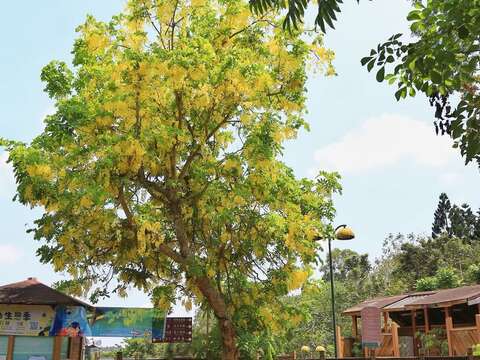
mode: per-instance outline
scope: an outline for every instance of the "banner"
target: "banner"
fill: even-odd
[[[140,308],[97,307],[90,323],[92,336],[97,337],[152,337],[152,328],[154,313],[154,309]]]
[[[0,335],[37,336],[95,337],[144,337],[153,338],[153,333],[156,340],[160,341],[164,338],[165,328],[165,313],[154,309],[140,308],[97,307],[94,312],[87,314],[85,307],[56,305],[55,310],[51,306],[19,305],[0,305]]]
[[[50,332],[50,336],[61,336],[76,337],[91,336],[91,330],[87,318],[87,314],[85,308],[78,306],[57,306],[55,309],[55,317]]]
[[[48,336],[56,312],[50,306],[34,305],[0,305],[0,335],[38,336]]]

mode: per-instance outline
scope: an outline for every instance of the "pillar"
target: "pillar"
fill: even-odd
[[[447,306],[445,309],[445,324],[447,337],[448,345],[449,356],[453,356],[453,346],[451,336],[451,331],[453,328],[453,321],[450,312],[450,310]]]
[[[416,325],[416,310],[412,310],[411,313],[412,329],[413,337],[414,355],[414,356],[418,356],[418,351],[416,335],[417,330]]]
[[[338,358],[343,358],[343,342],[341,336],[341,330],[340,326],[336,326],[336,331],[337,349],[337,354]]]
[[[355,338],[359,337],[358,336],[358,319],[357,315],[353,315],[352,318],[352,336]]]
[[[399,339],[398,332],[398,325],[394,322],[392,322],[391,330],[392,332],[392,338],[393,356],[396,357],[400,357]]]
[[[7,349],[7,353],[6,360],[12,360],[13,358],[14,345],[15,341],[15,337],[13,336],[9,336],[8,338]]]

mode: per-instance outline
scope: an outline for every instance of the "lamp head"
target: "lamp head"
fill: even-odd
[[[354,239],[355,236],[353,230],[345,225],[339,228],[338,228],[335,234],[335,238],[338,240],[349,240]]]

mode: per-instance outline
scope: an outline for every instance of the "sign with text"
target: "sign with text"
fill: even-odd
[[[368,306],[361,310],[362,332],[362,346],[368,348],[378,348],[381,343],[381,311],[378,307]]]
[[[56,312],[49,306],[21,305],[0,305],[0,335],[38,336],[48,336]]]
[[[156,331],[157,326],[153,326],[153,332],[152,341],[155,343],[187,343],[192,341],[192,317],[167,317],[164,323],[164,336],[162,337],[159,336],[160,333]]]

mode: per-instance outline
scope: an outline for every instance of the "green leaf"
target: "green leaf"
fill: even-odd
[[[376,75],[376,79],[378,82],[382,82],[384,80],[385,72],[385,67],[381,67],[378,71]]]
[[[442,75],[438,72],[434,70],[433,69],[430,73],[430,76],[433,83],[437,84],[441,84],[442,82]]]
[[[361,59],[361,65],[364,66],[373,58],[371,57],[365,57]]]
[[[376,59],[374,57],[367,65],[367,70],[370,72],[373,68],[375,64]]]
[[[422,18],[421,13],[422,12],[418,10],[414,10],[409,13],[407,17],[407,20],[412,21],[417,20],[421,20]]]

